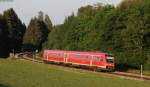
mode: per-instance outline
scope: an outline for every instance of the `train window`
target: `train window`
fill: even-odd
[[[88,60],[88,56],[85,56],[84,59]]]
[[[74,58],[81,59],[86,59],[87,61],[88,57],[89,56],[81,55],[75,55]]]
[[[48,56],[61,56],[61,54],[59,53],[49,53]]]
[[[48,56],[55,56],[55,54],[53,53],[49,53]]]
[[[112,56],[107,56],[106,58],[106,62],[109,63],[113,63],[114,61],[114,57]]]
[[[97,61],[98,60],[97,56],[93,56],[93,60]]]
[[[75,55],[74,58],[80,58],[80,55]]]
[[[99,60],[101,62],[104,60],[100,57]]]
[[[103,60],[101,56],[93,56],[93,60],[97,61],[101,61],[99,62],[103,61]]]

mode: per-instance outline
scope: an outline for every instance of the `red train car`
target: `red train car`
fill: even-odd
[[[114,70],[115,66],[114,65],[114,57],[111,55],[105,54],[107,53],[91,52],[82,52],[72,51],[68,51],[52,50],[44,50],[43,56],[43,60],[47,61],[60,62],[69,64],[82,65],[92,67],[94,67],[105,70],[110,70],[110,71]]]

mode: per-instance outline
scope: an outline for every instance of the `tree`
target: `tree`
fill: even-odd
[[[60,25],[56,25],[58,26],[53,27],[52,31],[49,33],[48,37],[48,41],[46,41],[43,45],[43,49],[62,49],[63,45],[62,47],[63,44],[59,44],[63,42],[62,41],[64,38],[60,35],[62,35],[62,32],[60,30]]]
[[[45,23],[50,33],[51,29],[52,31],[53,25],[48,15],[46,13],[44,23]]]
[[[41,11],[39,11],[38,16],[39,20],[42,21],[44,20],[44,13]]]
[[[95,11],[96,11],[95,7],[90,5],[89,5],[82,7],[78,9],[78,11],[77,15],[80,16],[90,16],[95,15]]]
[[[5,57],[7,57],[9,53],[8,46],[8,36],[7,25],[6,21],[2,15],[0,13],[0,58]]]
[[[23,42],[24,46],[24,50],[28,51],[32,51],[37,49],[41,49],[42,35],[41,27],[40,24],[40,20],[39,22],[38,18],[35,17],[33,20],[32,18],[27,29],[24,36],[24,41]]]
[[[15,52],[19,52],[21,49],[22,45],[22,41],[25,30],[25,26],[26,25],[22,24],[21,20],[20,20],[15,12],[11,7],[10,9],[9,9],[5,11],[4,12],[4,17],[6,21],[8,28],[7,26],[8,30],[8,36],[9,40],[7,41],[9,41],[9,45],[8,45],[11,53],[13,50]]]

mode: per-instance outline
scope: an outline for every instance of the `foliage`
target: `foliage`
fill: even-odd
[[[4,17],[6,20],[8,28],[8,33],[9,41],[9,45],[10,51],[12,51],[17,52],[21,50],[22,44],[22,39],[25,31],[25,27],[20,20],[15,12],[11,7],[10,9],[9,9],[6,11],[4,11]]]
[[[24,51],[35,51],[36,49],[41,50],[42,48],[42,44],[46,42],[47,40],[48,35],[50,31],[52,28],[52,24],[50,20],[48,15],[46,15],[45,20],[44,22],[44,20],[43,13],[41,12],[39,12],[39,14],[38,18],[36,17],[32,19],[31,20],[29,25],[25,33],[23,41],[24,46],[23,47]]]
[[[56,26],[59,29],[53,29],[49,35],[47,46],[48,49],[60,49],[67,50],[88,51],[98,51],[112,53],[115,55],[117,65],[118,64],[123,64],[131,67],[138,68],[140,67],[140,64],[145,64],[145,68],[146,67],[150,65],[146,62],[149,60],[148,56],[147,56],[150,51],[145,51],[146,49],[150,49],[150,20],[149,22],[150,16],[150,12],[149,14],[150,6],[150,1],[146,0],[124,0],[121,4],[116,7],[109,5],[102,6],[101,4],[98,4],[94,6],[90,6],[90,5],[83,7],[79,8],[76,16],[73,14],[65,19],[64,24],[58,27]]]
[[[53,25],[48,15],[46,13],[44,23],[45,23],[49,31],[51,31],[53,27]]]
[[[36,17],[35,19],[31,19],[30,23],[27,29],[25,34],[23,43],[24,45],[24,50],[29,50],[27,51],[34,50],[35,50],[40,47],[40,45],[42,41],[42,33],[40,27],[40,22]]]
[[[14,10],[11,8],[9,9],[5,11],[4,11],[3,15],[0,15],[0,29],[1,33],[0,44],[1,47],[0,48],[1,52],[0,50],[0,57],[8,57],[9,53],[12,52],[16,53],[21,51],[22,45],[22,41],[26,26],[25,28],[25,26],[18,17]]]
[[[1,14],[0,15],[0,57],[7,57],[9,52],[8,51],[8,35],[7,37],[8,34],[7,27],[6,23],[7,24],[5,20]]]

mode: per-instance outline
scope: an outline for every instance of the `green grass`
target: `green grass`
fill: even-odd
[[[76,70],[72,69],[64,68],[57,66],[41,64],[37,63],[33,63],[28,61],[11,59],[0,59],[0,87],[150,87],[150,85],[148,81],[142,81],[130,80],[122,78],[106,76],[102,76],[89,72],[81,72],[80,70]]]
[[[126,72],[138,74],[140,75],[140,70],[134,69],[128,69]],[[143,75],[147,75],[150,76],[150,71],[146,70],[143,70]]]

